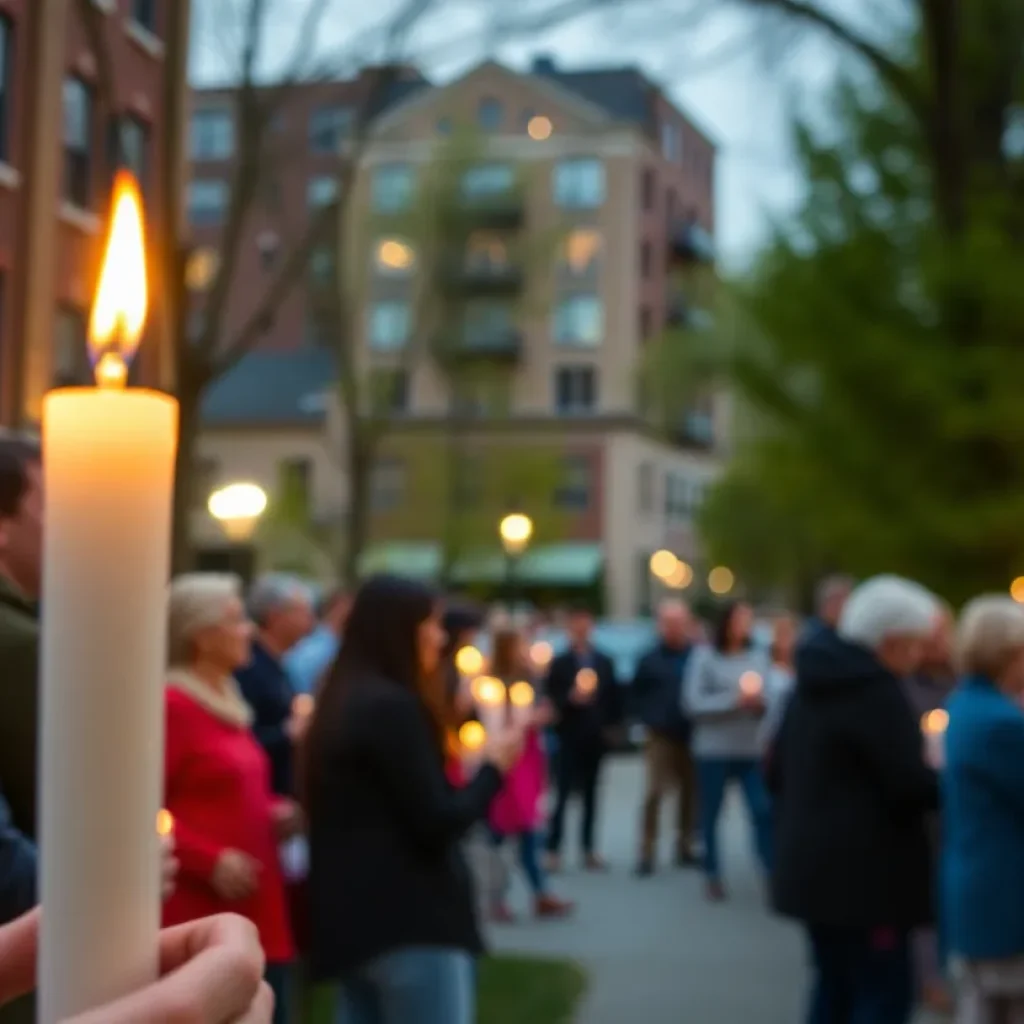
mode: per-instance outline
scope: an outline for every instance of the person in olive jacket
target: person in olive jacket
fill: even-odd
[[[559,744],[556,774],[556,801],[547,844],[549,870],[559,870],[566,807],[571,793],[579,791],[583,803],[581,843],[586,870],[601,871],[607,866],[595,849],[598,784],[601,766],[609,748],[610,738],[623,718],[621,693],[611,658],[592,646],[593,617],[587,609],[574,609],[570,614],[568,624],[570,649],[551,659],[544,691],[555,707],[558,717],[556,729]]]
[[[914,991],[909,933],[932,919],[932,882],[928,822],[939,801],[938,778],[926,762],[921,731],[901,688],[901,679],[915,670],[941,607],[935,598],[916,583],[884,575],[862,583],[850,596],[835,631],[824,627],[799,649],[796,661],[797,681],[769,767],[769,782],[776,795],[777,832],[773,885],[775,909],[805,925],[812,953],[814,972],[808,1024],[908,1024],[914,1012]]]

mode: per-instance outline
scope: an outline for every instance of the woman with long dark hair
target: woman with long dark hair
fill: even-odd
[[[340,983],[339,1022],[346,1024],[474,1024],[474,958],[482,949],[469,873],[459,843],[474,823],[484,818],[522,744],[521,733],[511,730],[490,738],[478,773],[460,789],[450,786],[444,771],[447,701],[439,659],[445,638],[436,594],[416,582],[380,575],[366,582],[355,596],[342,649],[319,697],[305,743],[303,788],[309,818],[311,936],[309,961],[312,980]]]
[[[712,644],[695,651],[687,666],[683,702],[694,723],[692,747],[698,770],[708,898],[716,902],[725,898],[718,853],[717,828],[726,790],[730,782],[738,781],[748,805],[758,857],[766,873],[771,870],[771,808],[759,761],[762,748],[760,723],[765,711],[765,686],[771,660],[751,647],[751,631],[754,623],[752,607],[742,602],[730,602],[723,607],[715,626]]]

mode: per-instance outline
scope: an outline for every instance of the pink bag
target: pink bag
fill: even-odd
[[[525,748],[519,759],[507,773],[503,788],[492,802],[489,815],[489,822],[494,830],[503,835],[514,835],[534,831],[543,824],[544,816],[543,800],[547,784],[547,771],[546,760],[537,730],[531,730],[527,737]]]

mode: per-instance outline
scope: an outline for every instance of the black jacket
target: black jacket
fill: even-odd
[[[310,969],[314,980],[335,980],[379,956],[403,947],[450,947],[477,953],[481,950],[472,881],[459,843],[473,824],[484,817],[502,782],[500,772],[486,764],[464,789],[454,789],[446,779],[442,749],[426,710],[415,694],[388,680],[371,677],[355,681],[345,690],[324,691],[310,733],[307,783],[310,856]]]
[[[249,665],[235,674],[245,700],[254,712],[252,731],[271,761],[273,791],[280,795],[291,796],[293,792],[293,744],[285,729],[291,717],[292,702],[295,692],[290,678],[277,658],[273,657],[257,640],[252,647],[252,659]]]
[[[866,648],[843,641],[832,630],[822,630],[801,647],[796,659],[797,681],[770,764],[769,784],[776,793],[777,835],[773,891],[775,906],[782,914],[811,924],[855,928],[909,928],[932,920],[931,881],[927,816],[939,803],[937,775],[924,763],[922,735],[898,681]]]
[[[692,648],[688,646],[681,649],[660,643],[643,656],[637,666],[631,690],[631,707],[650,732],[681,743],[688,742],[691,732],[691,723],[682,710],[682,693],[683,679]]]
[[[544,689],[558,712],[557,732],[563,743],[587,746],[608,744],[608,730],[619,724],[623,717],[622,696],[611,659],[600,651],[591,649],[584,658],[572,649],[557,656],[551,661]],[[578,671],[588,666],[596,672],[598,683],[594,698],[586,704],[575,704],[570,699]]]

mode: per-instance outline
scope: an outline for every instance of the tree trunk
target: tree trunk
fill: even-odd
[[[175,467],[175,482],[173,508],[172,549],[172,572],[176,575],[194,568],[194,551],[191,534],[191,518],[195,503],[195,484],[194,473],[201,422],[201,399],[205,387],[193,370],[179,365],[178,384],[179,417],[179,436]]]
[[[359,416],[349,414],[346,445],[346,455],[349,495],[346,535],[342,559],[342,577],[344,582],[351,586],[358,580],[360,559],[369,539],[370,515],[370,482],[373,465],[373,445],[368,433],[369,429]]]

